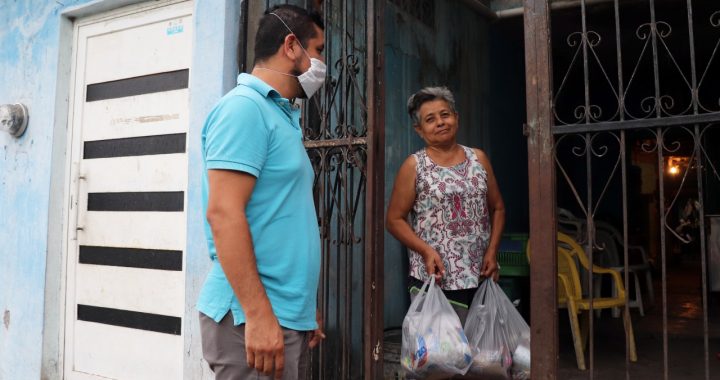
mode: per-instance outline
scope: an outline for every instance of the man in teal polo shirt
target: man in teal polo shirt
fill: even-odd
[[[212,267],[201,292],[197,306],[200,314],[203,354],[218,379],[300,379],[306,373],[307,351],[324,338],[317,312],[316,298],[320,266],[320,249],[319,232],[312,191],[314,172],[303,144],[299,109],[291,100],[300,97],[308,97],[322,85],[325,75],[322,53],[324,46],[323,23],[320,17],[301,8],[286,5],[269,9],[260,20],[255,47],[255,64],[251,74],[239,74],[237,87],[222,98],[207,118],[202,135],[202,149],[205,167],[203,198],[207,220],[206,231]]]

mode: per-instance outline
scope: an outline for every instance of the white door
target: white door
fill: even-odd
[[[70,126],[72,130],[68,238],[66,275],[64,373],[66,379],[178,379],[182,378],[184,293],[184,249],[186,242],[187,137],[192,24],[192,2],[154,2],[76,22]]]

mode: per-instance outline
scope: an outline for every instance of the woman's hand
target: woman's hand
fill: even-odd
[[[436,281],[439,281],[445,274],[445,268],[441,258],[438,252],[433,249],[429,249],[423,253],[423,257],[425,262],[425,265],[428,275],[435,276]]]
[[[496,258],[496,254],[492,253],[485,253],[483,260],[483,264],[481,270],[481,276],[488,278],[492,277],[496,283],[499,279],[499,266]]]

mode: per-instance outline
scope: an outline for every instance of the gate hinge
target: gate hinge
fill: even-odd
[[[380,345],[380,341],[378,340],[376,345],[374,349],[373,350],[373,360],[375,361],[379,361],[381,348]]]

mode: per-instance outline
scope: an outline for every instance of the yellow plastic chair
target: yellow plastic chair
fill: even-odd
[[[582,316],[586,321],[589,316],[591,300],[583,297],[579,271],[575,259],[587,270],[591,267],[585,252],[575,240],[563,233],[558,233],[558,255],[557,259],[558,277],[558,306],[567,308],[570,321],[578,369],[586,370],[584,352],[584,348],[587,342],[587,323],[579,324],[578,315]],[[593,310],[608,309],[618,307],[622,308],[626,337],[630,353],[630,361],[635,362],[637,358],[633,329],[629,311],[625,306],[627,302],[626,294],[622,279],[619,271],[592,265],[592,274],[611,275],[617,290],[617,295],[609,298],[593,298],[592,303]],[[528,244],[527,252],[529,261],[531,249]]]

